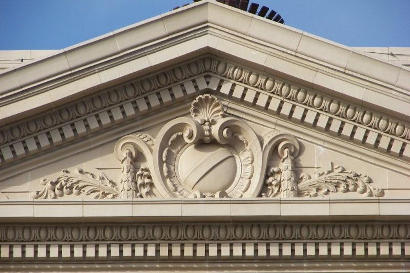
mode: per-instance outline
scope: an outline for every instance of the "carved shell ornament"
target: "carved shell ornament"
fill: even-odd
[[[325,195],[334,192],[349,192],[353,191],[370,196],[383,196],[383,191],[373,187],[369,177],[337,167],[325,172],[317,173],[313,178],[303,174],[298,178],[295,171],[295,159],[299,154],[299,143],[295,137],[285,134],[275,134],[262,143],[253,130],[246,122],[237,118],[226,116],[222,103],[214,96],[204,93],[193,100],[190,110],[191,117],[179,117],[164,125],[154,140],[151,136],[141,133],[124,136],[115,145],[114,154],[120,164],[120,175],[115,181],[102,173],[86,171],[82,169],[72,170],[64,170],[59,174],[45,178],[42,182],[43,189],[34,193],[34,199],[49,199],[72,195],[86,196],[98,199],[173,198],[250,198],[254,197],[281,198],[308,196],[312,197]],[[279,157],[279,166],[268,166],[272,157]]]
[[[215,125],[218,119],[223,118],[224,114],[222,105],[213,97],[209,95],[203,95],[205,96],[200,96],[195,99],[192,104],[190,111],[192,118],[202,126],[204,130],[204,136],[203,141],[208,143],[212,140],[211,131],[210,132],[211,126]]]
[[[184,117],[176,119],[166,124],[159,133],[154,150],[154,164],[155,172],[164,183],[159,183],[158,188],[164,196],[178,198],[223,197],[252,197],[258,194],[262,185],[261,172],[256,169],[261,166],[261,145],[254,131],[244,122],[238,119],[225,116],[222,105],[216,97],[206,94],[197,97],[192,103],[190,111],[191,118]]]

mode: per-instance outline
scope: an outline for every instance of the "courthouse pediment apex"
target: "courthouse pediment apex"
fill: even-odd
[[[0,113],[0,124],[4,124],[47,108],[47,104],[58,104],[114,84],[161,69],[177,62],[185,61],[197,56],[208,53],[226,56],[242,64],[249,64],[269,73],[278,74],[356,101],[360,104],[376,107],[396,115],[410,116],[407,105],[410,86],[408,80],[410,73],[406,68],[395,66],[359,53],[349,48],[284,25],[278,24],[213,1],[202,1],[91,40],[65,49],[54,55],[0,74],[0,102],[2,106]]]

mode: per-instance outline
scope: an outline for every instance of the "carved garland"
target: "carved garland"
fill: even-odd
[[[156,141],[146,134],[136,134],[125,136],[118,141],[114,149],[115,156],[121,164],[121,174],[117,183],[102,173],[98,175],[81,169],[73,172],[65,169],[61,174],[42,180],[43,190],[34,193],[34,198],[49,199],[71,194],[88,196],[99,199],[120,198],[124,199],[160,197],[165,198],[218,198],[231,197],[235,198],[260,196],[270,198],[278,197],[285,198],[303,196],[321,196],[334,192],[350,192],[354,191],[367,196],[383,196],[383,191],[371,185],[372,181],[369,177],[347,170],[339,166],[326,172],[318,173],[312,178],[304,173],[297,179],[294,160],[299,154],[299,143],[294,136],[283,134],[277,134],[268,138],[262,146],[256,134],[244,121],[225,115],[223,106],[217,98],[207,93],[196,98],[192,103],[190,111],[191,117],[181,117],[167,123],[158,134]],[[278,156],[280,160],[278,166],[267,166],[271,158]]]

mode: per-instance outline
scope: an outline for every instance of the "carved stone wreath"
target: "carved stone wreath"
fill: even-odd
[[[263,145],[251,127],[245,121],[225,115],[223,106],[217,98],[208,94],[198,96],[192,103],[190,110],[191,117],[180,117],[165,124],[154,141],[152,137],[146,134],[132,134],[121,138],[114,147],[114,154],[121,163],[121,174],[117,182],[102,173],[96,174],[82,169],[73,171],[63,170],[61,174],[43,180],[43,190],[34,193],[34,198],[56,198],[71,194],[89,196],[99,199],[112,198],[132,199],[137,198],[244,198],[259,197],[273,198],[278,197],[321,196],[334,192],[356,192],[370,196],[383,196],[383,191],[372,186],[370,178],[339,166],[325,172],[317,173],[313,178],[304,174],[297,178],[293,161],[299,154],[299,143],[295,137],[285,134],[276,134],[264,141]],[[268,166],[270,158],[279,156],[279,166]]]

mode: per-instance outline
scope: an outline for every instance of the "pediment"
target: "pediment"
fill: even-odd
[[[404,121],[339,97],[303,85],[294,81],[271,74],[213,55],[205,55],[177,65],[103,90],[16,125],[6,128],[9,136],[18,130],[25,133],[22,140],[2,147],[3,157],[8,151],[11,156],[4,161],[2,191],[5,198],[63,199],[94,198],[100,199],[177,198],[275,198],[326,197],[330,195],[341,198],[376,197],[394,196],[407,187],[408,171],[406,149],[408,126]],[[379,142],[386,136],[389,144],[383,148]],[[30,135],[29,126],[33,124],[38,131]],[[394,153],[396,143],[400,143],[400,149]],[[374,143],[370,142],[373,133]]]
[[[0,123],[5,124],[0,131],[0,175],[2,188],[8,198],[17,186],[17,192],[36,192],[39,180],[46,179],[47,186],[34,197],[41,198],[59,197],[55,190],[49,191],[56,179],[81,180],[91,179],[92,183],[112,185],[120,186],[120,168],[141,174],[147,186],[157,184],[147,197],[166,198],[211,197],[292,197],[324,195],[293,187],[298,193],[291,195],[282,195],[280,182],[284,174],[281,168],[290,168],[289,177],[298,185],[308,184],[320,192],[347,191],[366,193],[370,196],[385,196],[385,192],[394,195],[401,189],[408,191],[410,148],[409,103],[406,77],[408,71],[357,54],[345,48],[283,26],[278,26],[211,2],[206,1],[164,16],[160,21],[170,30],[176,19],[207,10],[206,16],[193,21],[185,28],[172,31],[154,42],[136,42],[110,54],[101,49],[115,39],[121,45],[141,31],[158,27],[157,19],[126,29],[65,51],[69,69],[63,71],[57,55],[1,76],[0,81],[7,81],[2,90],[2,105]],[[221,137],[225,131],[208,133],[212,144],[197,149],[183,146],[177,159],[190,163],[190,159],[198,157],[206,164],[206,156],[221,155],[222,169],[235,169],[222,189],[204,186],[195,191],[198,179],[209,174],[204,170],[190,180],[190,169],[170,175],[181,178],[176,183],[193,185],[190,192],[175,194],[167,184],[167,180],[159,154],[171,140],[165,138],[172,132],[184,136],[186,127],[179,125],[171,126],[172,120],[184,119],[200,135],[206,132],[201,122],[192,113],[193,102],[210,95],[222,112],[218,120],[233,119],[234,133],[246,142],[236,146]],[[218,11],[240,17],[249,28],[246,33],[214,16]],[[251,158],[241,160],[239,146],[255,145]],[[128,152],[115,148],[126,137],[133,139]],[[119,191],[95,195],[99,198],[121,198]],[[360,60],[375,67],[374,71],[366,71],[355,65]],[[264,38],[261,28],[272,34],[283,34],[282,38]],[[56,62],[55,74],[40,69]],[[111,175],[87,169],[114,169]],[[143,153],[145,165],[135,162],[138,153]],[[318,49],[310,53],[305,44],[314,43]],[[317,52],[322,47],[329,55],[326,60]],[[27,75],[27,82],[14,82],[23,75]],[[298,38],[301,45],[300,49],[292,47]],[[242,185],[242,190],[234,191],[233,180],[235,185]],[[242,165],[247,162],[258,159],[255,165]],[[203,136],[194,142],[207,143]],[[97,48],[106,53],[96,57]],[[128,167],[122,166],[122,162],[133,162]],[[123,198],[141,197],[134,193]],[[291,145],[286,152],[277,149]],[[267,179],[271,185],[270,194],[267,189]],[[244,174],[245,170],[253,170],[253,174]],[[84,162],[75,158],[79,153]],[[40,71],[37,78],[33,70]],[[109,164],[98,165],[101,160]],[[209,164],[211,170],[219,168]],[[88,58],[86,52],[94,52]],[[82,55],[87,61],[80,61]],[[157,159],[151,158],[157,152]]]
[[[302,271],[308,268],[371,272],[381,268],[402,270],[410,253],[409,233],[410,185],[410,73],[408,69],[376,60],[348,48],[292,28],[280,25],[212,0],[204,0],[61,51],[55,55],[0,75],[0,269],[12,271],[74,271],[150,271],[189,270],[197,272],[262,270]],[[243,8],[249,1],[223,1]],[[264,6],[259,13],[267,13]]]

